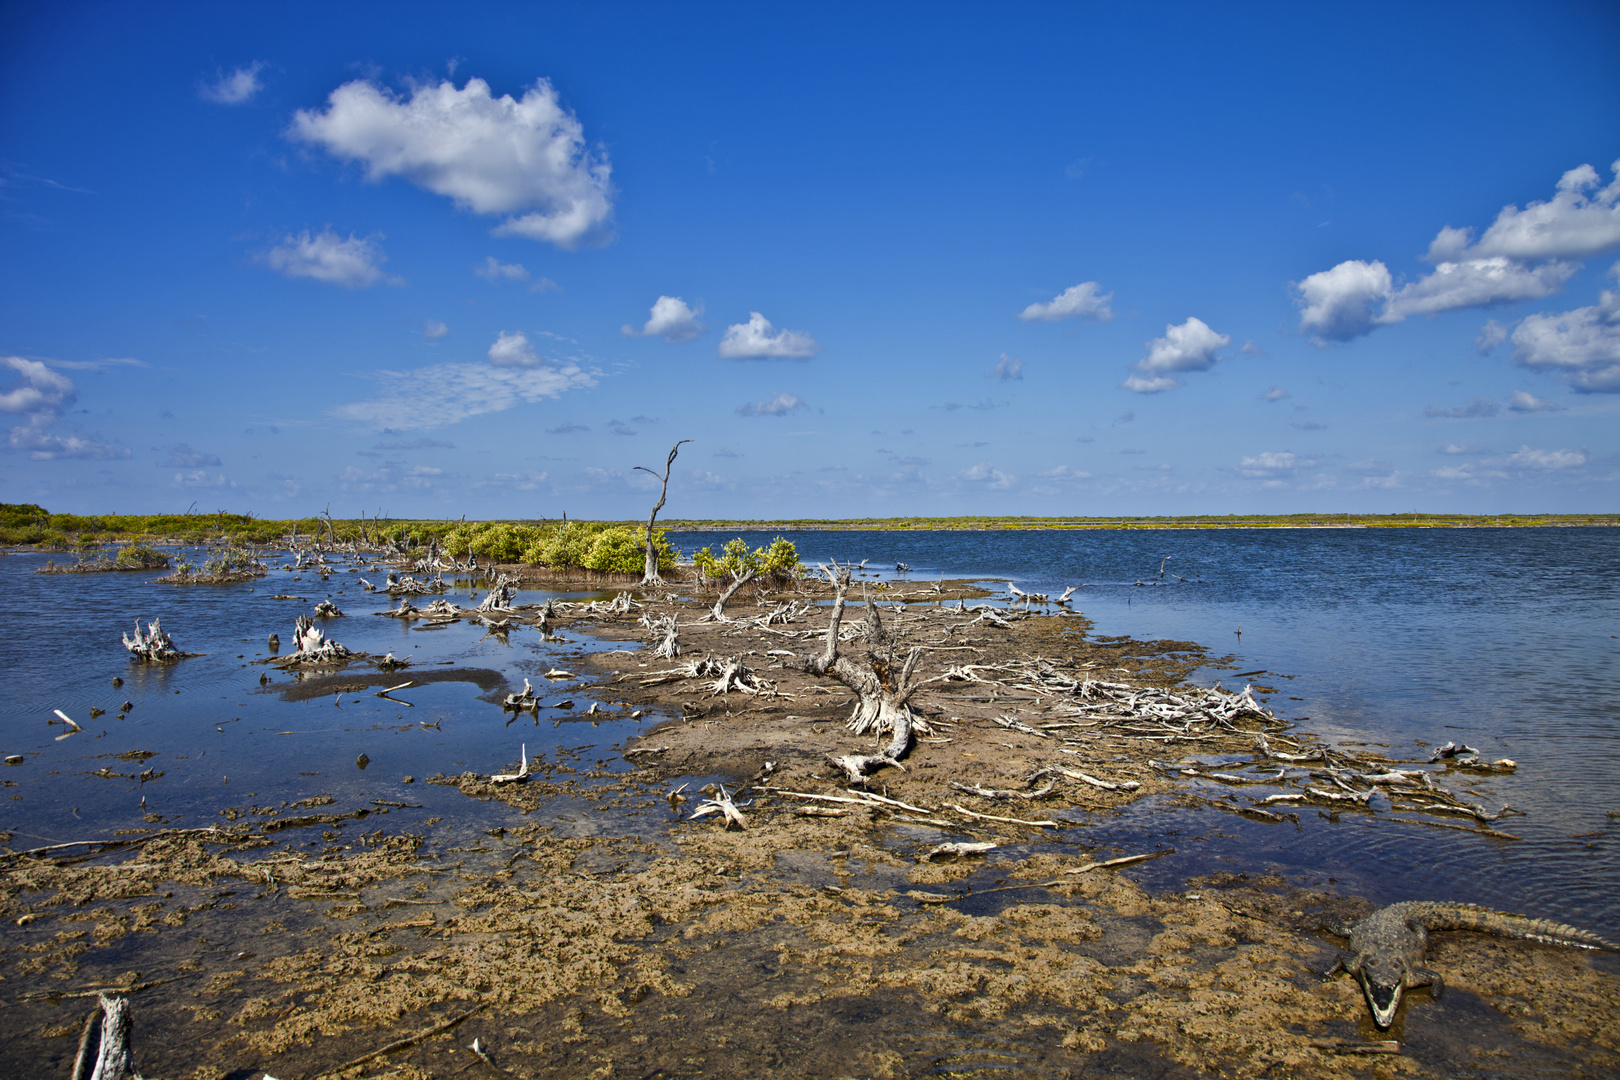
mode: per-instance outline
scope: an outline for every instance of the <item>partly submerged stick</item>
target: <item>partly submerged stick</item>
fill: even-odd
[[[320,1078],[337,1074],[386,1054],[402,1049],[450,1029],[488,1007],[490,1003],[486,1002],[431,1028],[401,1039],[337,1067],[323,1071],[313,1076],[310,1080],[320,1080]]]

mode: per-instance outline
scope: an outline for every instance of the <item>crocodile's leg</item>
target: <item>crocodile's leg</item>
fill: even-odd
[[[1334,965],[1323,974],[1324,981],[1332,979],[1336,975],[1342,973],[1354,977],[1359,971],[1361,964],[1361,956],[1350,957],[1347,953],[1340,953]]]
[[[1436,1001],[1440,1000],[1444,992],[1444,979],[1438,972],[1422,967],[1410,967],[1406,982],[1407,989],[1414,988],[1420,986],[1428,986],[1432,998]]]

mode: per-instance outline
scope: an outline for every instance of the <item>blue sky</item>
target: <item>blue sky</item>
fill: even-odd
[[[1620,455],[1620,9],[1609,3],[1287,5],[885,4],[159,5],[13,2],[0,8],[0,499],[80,512],[216,511],[492,517],[637,517],[651,505],[644,472],[684,438],[665,514],[680,517],[1617,510]]]

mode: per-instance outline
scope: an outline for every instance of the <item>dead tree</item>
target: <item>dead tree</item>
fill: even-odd
[[[132,657],[149,662],[170,662],[181,658],[183,654],[178,650],[169,636],[160,626],[160,620],[155,618],[149,625],[149,630],[143,634],[138,619],[135,623],[133,639],[127,634],[122,637],[124,645]]]
[[[678,619],[676,613],[672,612],[666,615],[654,614],[645,615],[641,621],[650,633],[649,645],[655,657],[666,659],[675,659],[680,652]]]
[[[737,591],[757,576],[757,570],[752,567],[741,567],[731,572],[732,581],[720,594],[709,615],[700,621],[708,621],[725,622],[724,606]]]
[[[514,576],[502,574],[493,582],[489,593],[476,609],[481,612],[505,612],[513,610],[511,603],[516,594],[515,584],[517,580]]]
[[[334,640],[325,638],[323,632],[314,626],[313,621],[309,616],[299,614],[296,619],[294,636],[295,652],[283,664],[310,663],[331,663],[349,659],[354,655],[351,650]]]
[[[860,661],[840,652],[839,636],[850,582],[850,568],[834,565],[820,567],[836,587],[836,596],[821,653],[784,657],[783,665],[815,675],[829,675],[856,693],[857,703],[847,725],[854,734],[890,734],[890,741],[880,754],[828,757],[856,783],[862,785],[870,774],[884,767],[897,767],[910,750],[914,733],[929,733],[926,723],[914,717],[908,705],[912,696],[926,681],[915,676],[922,649],[913,647],[903,659],[896,655],[897,637],[882,624],[878,606],[868,598],[863,636],[866,654]]]
[[[650,513],[646,531],[645,544],[645,556],[643,586],[663,584],[659,573],[657,551],[654,541],[653,529],[657,514],[664,506],[667,493],[667,485],[672,465],[678,454],[679,446],[692,440],[678,440],[669,453],[661,483],[660,497]],[[635,470],[646,471],[657,478],[658,472],[646,467],[636,466]]]

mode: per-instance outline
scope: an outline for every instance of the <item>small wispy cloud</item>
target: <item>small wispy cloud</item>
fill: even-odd
[[[193,469],[208,467],[216,467],[222,464],[219,455],[197,451],[184,443],[178,443],[166,448],[154,448],[164,452],[164,456],[158,463],[159,468]]]
[[[413,440],[405,441],[381,442],[374,444],[373,449],[380,451],[409,451],[429,449],[455,449],[455,444],[448,441],[425,437]]]
[[[390,284],[403,284],[402,279],[385,275],[380,266],[387,258],[378,242],[383,236],[359,238],[351,233],[347,239],[340,237],[328,226],[319,234],[312,234],[307,230],[285,236],[282,241],[257,258],[271,269],[289,278],[304,278],[352,289],[365,288],[385,281]]]
[[[737,407],[736,412],[743,416],[782,416],[808,408],[807,403],[794,393],[780,392],[768,401],[746,403]]]
[[[1018,316],[1022,321],[1057,321],[1077,317],[1106,322],[1114,318],[1110,303],[1114,294],[1110,293],[1099,295],[1100,285],[1095,281],[1087,281],[1068,288],[1049,302],[1029,304]]]
[[[1425,416],[1432,418],[1475,419],[1496,417],[1500,412],[1502,406],[1492,398],[1480,396],[1471,399],[1463,405],[1450,408],[1430,406],[1425,409]]]
[[[219,72],[215,78],[200,85],[198,89],[199,96],[204,100],[218,104],[229,105],[243,104],[251,100],[263,87],[259,74],[267,66],[262,62],[256,61],[246,66],[238,67],[229,73]]]
[[[523,281],[529,278],[529,271],[520,263],[502,263],[493,256],[487,256],[483,264],[475,268],[474,273],[488,281]]]
[[[1005,353],[1001,353],[997,363],[985,377],[1005,381],[1022,381],[1024,364],[1021,359],[1014,358]]]

